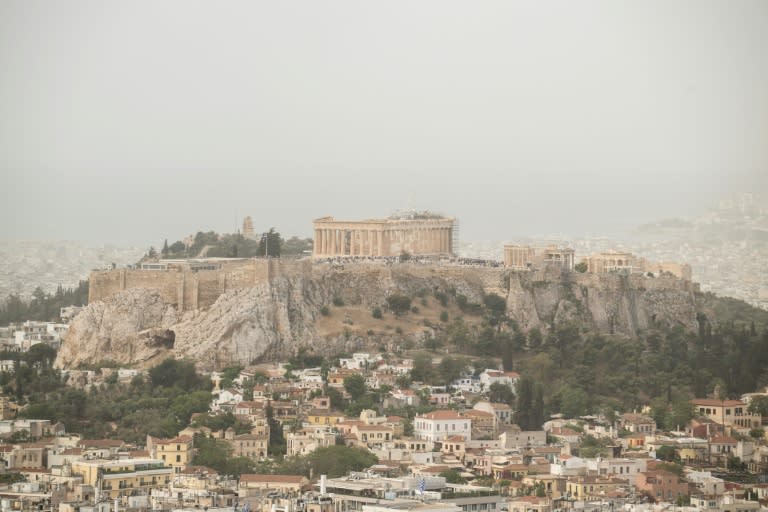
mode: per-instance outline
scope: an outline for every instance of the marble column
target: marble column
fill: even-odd
[[[362,255],[362,239],[361,232],[358,228],[353,231],[353,238],[355,242],[355,246],[356,250],[355,255],[359,256]]]
[[[368,256],[372,256],[376,253],[373,249],[373,233],[374,232],[369,229],[367,232],[368,242]]]

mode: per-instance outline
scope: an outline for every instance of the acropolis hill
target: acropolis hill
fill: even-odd
[[[566,248],[505,246],[505,262],[492,262],[455,257],[456,219],[426,212],[410,213],[377,220],[343,221],[328,216],[315,220],[313,256],[301,259],[257,258],[215,258],[145,261],[136,267],[93,272],[90,277],[89,306],[74,320],[59,352],[57,366],[69,368],[106,359],[126,364],[148,365],[168,356],[194,358],[201,367],[210,369],[288,356],[305,346],[322,353],[352,352],[368,346],[399,346],[406,338],[416,344],[426,336],[439,336],[453,319],[462,318],[469,324],[480,321],[459,307],[459,302],[479,304],[491,293],[499,296],[506,302],[506,314],[525,332],[535,327],[545,332],[560,325],[575,324],[591,331],[630,337],[650,328],[681,326],[688,331],[697,329],[697,285],[691,282],[689,269],[669,264],[652,265],[627,253],[604,253],[584,258],[582,272],[575,271],[574,250]],[[387,299],[395,293],[419,299],[419,307],[404,315],[395,315],[387,309]],[[372,310],[381,309],[383,319],[373,318]]]
[[[522,330],[538,327],[545,331],[553,325],[576,323],[594,331],[629,336],[655,326],[681,326],[690,331],[697,328],[697,301],[694,283],[668,275],[649,277],[643,274],[579,273],[552,266],[522,272],[503,268],[441,262],[402,263],[380,260],[343,263],[310,260],[290,261],[257,259],[222,262],[219,268],[209,270],[180,266],[154,271],[124,269],[94,273],[91,278],[91,303],[73,322],[55,364],[67,368],[107,359],[129,364],[148,365],[169,356],[194,358],[201,367],[212,369],[234,364],[247,364],[256,359],[273,359],[293,354],[302,346],[324,353],[351,352],[364,347],[400,344],[405,337],[418,341],[427,333],[436,334],[447,326],[439,318],[445,310],[452,320],[462,315],[470,325],[474,319],[458,310],[454,299],[444,308],[435,298],[436,292],[465,296],[470,303],[481,303],[484,295],[494,293],[505,299],[509,316],[518,322]],[[412,297],[425,293],[426,306],[419,306],[419,312],[396,317],[386,309],[387,297],[397,292]],[[384,312],[384,320],[373,319],[370,311],[379,306]]]

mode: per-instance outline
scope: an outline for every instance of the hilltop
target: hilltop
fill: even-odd
[[[326,264],[307,264],[282,267],[277,263],[266,268],[262,281],[241,272],[254,269],[251,265],[229,271],[221,278],[195,281],[195,300],[190,302],[185,289],[183,309],[176,298],[182,298],[172,283],[153,290],[151,283],[161,283],[159,275],[148,274],[142,285],[105,295],[94,301],[74,320],[57,359],[57,366],[68,368],[105,359],[142,366],[167,356],[194,359],[201,368],[211,369],[288,356],[305,346],[325,355],[362,348],[422,343],[426,339],[443,335],[454,320],[461,318],[469,329],[480,326],[479,313],[488,297],[498,297],[500,313],[523,333],[535,328],[545,333],[559,326],[574,324],[587,331],[633,337],[650,329],[679,327],[691,333],[698,329],[695,285],[669,276],[658,277],[584,274],[553,271],[515,273],[501,268],[429,264],[352,264],[342,267]],[[395,312],[388,299],[401,295],[411,302],[404,312]],[[234,274],[242,278],[238,287],[219,286],[222,279],[232,283]],[[373,318],[377,308],[383,318]],[[189,286],[188,279],[181,279],[182,286]],[[179,273],[167,273],[178,280]]]

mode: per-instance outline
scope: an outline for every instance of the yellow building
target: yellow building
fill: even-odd
[[[161,460],[155,459],[124,459],[122,460],[111,460],[77,461],[72,463],[72,474],[83,477],[83,484],[93,486],[99,489],[100,496],[112,499],[137,492],[149,494],[151,489],[165,487],[170,483],[174,473],[174,468],[167,465]]]
[[[566,486],[567,493],[572,497],[578,499],[582,499],[588,497],[603,496],[607,493],[615,491],[620,487],[624,487],[628,485],[628,480],[616,478],[607,478],[591,476],[579,476],[568,480]]]
[[[728,400],[708,399],[696,399],[690,400],[699,416],[705,417],[717,423],[744,429],[760,428],[761,424],[761,416],[758,414],[753,414],[748,411],[748,405],[740,400]]]
[[[160,460],[174,468],[177,474],[180,470],[190,464],[193,456],[193,438],[189,436],[179,436],[175,438],[167,439],[155,438],[151,436],[147,436],[147,449],[152,457]]]
[[[344,413],[322,410],[313,410],[308,413],[306,421],[312,425],[335,425],[345,419]]]

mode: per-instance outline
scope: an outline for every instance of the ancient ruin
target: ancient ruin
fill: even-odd
[[[692,281],[692,270],[690,265],[686,263],[666,262],[653,262],[641,257],[637,257],[631,253],[619,251],[608,251],[602,253],[594,254],[584,258],[582,260],[587,266],[587,272],[600,274],[616,272],[628,274],[633,273],[650,273],[655,275],[670,274],[680,279]]]
[[[543,248],[539,247],[508,245],[504,245],[504,266],[513,270],[532,270],[542,268],[546,266],[556,266],[564,270],[571,271],[574,269],[574,249],[565,247],[559,247],[552,245]]]
[[[401,215],[396,215],[383,219],[372,219],[360,221],[341,221],[331,217],[325,217],[314,220],[314,245],[313,258],[352,257],[392,257],[407,253],[414,256],[452,256],[455,252],[455,237],[454,233],[455,219],[431,213],[412,213]]]
[[[250,216],[246,216],[243,221],[242,230],[242,234],[244,238],[251,239],[255,239],[255,235],[254,230],[252,219]]]

